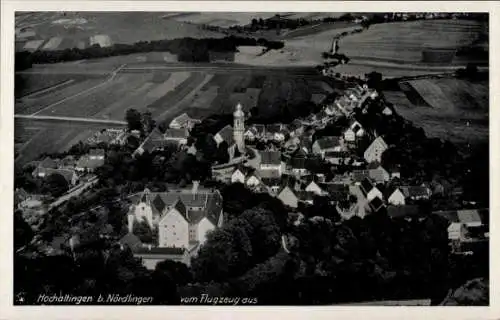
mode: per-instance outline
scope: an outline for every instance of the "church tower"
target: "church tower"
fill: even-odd
[[[235,111],[233,114],[234,119],[233,134],[234,141],[238,148],[241,153],[245,153],[244,134],[245,127],[244,124],[244,120],[245,115],[243,111],[242,112],[242,107],[240,103],[238,103]]]

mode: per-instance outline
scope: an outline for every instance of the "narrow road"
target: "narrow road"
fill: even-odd
[[[67,201],[71,198],[79,195],[84,191],[91,187],[97,183],[98,183],[98,179],[97,177],[93,177],[87,182],[74,188],[68,193],[62,196],[55,201],[50,204],[49,206],[49,210],[54,207],[58,206],[63,203]]]
[[[125,121],[114,120],[100,119],[83,118],[73,117],[51,116],[22,115],[15,114],[13,118],[20,119],[26,119],[56,121],[65,121],[82,122],[100,124],[118,125],[123,126],[127,124]]]

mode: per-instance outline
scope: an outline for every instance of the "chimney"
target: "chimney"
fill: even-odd
[[[192,190],[193,199],[195,199],[197,192],[198,192],[199,182],[198,180],[195,180],[191,183],[193,183]]]
[[[128,220],[128,232],[131,233],[133,232],[134,218],[136,217],[132,214],[130,214],[127,216]]]

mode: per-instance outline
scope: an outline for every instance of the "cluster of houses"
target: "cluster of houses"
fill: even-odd
[[[77,158],[71,155],[69,155],[61,159],[48,157],[37,163],[36,167],[32,173],[33,177],[44,179],[54,174],[62,175],[70,187],[75,186],[78,182],[80,177],[86,174],[91,173],[97,168],[103,165],[105,161],[105,151],[102,149],[90,149],[88,154],[85,154]]]
[[[129,134],[126,129],[116,128],[107,128],[109,129],[104,129],[97,132],[87,139],[87,143],[91,144],[96,145],[100,143],[103,143],[111,145],[125,145],[126,141]]]

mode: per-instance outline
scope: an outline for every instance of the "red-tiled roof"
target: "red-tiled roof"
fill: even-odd
[[[262,151],[260,152],[261,158],[261,164],[268,165],[279,165],[281,162],[281,153],[278,151]]]

